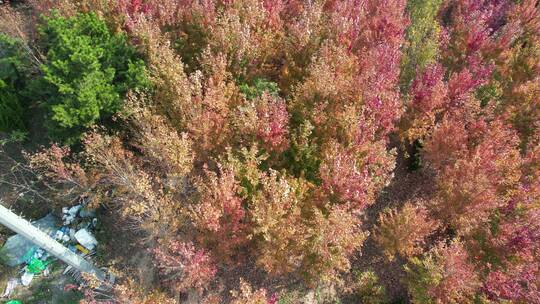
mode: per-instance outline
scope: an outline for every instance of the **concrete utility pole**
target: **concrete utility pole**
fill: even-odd
[[[78,270],[84,273],[94,274],[102,283],[108,279],[105,273],[80,256],[70,250],[28,222],[0,204],[0,224],[4,225],[13,231],[29,240],[37,246],[48,252],[52,255]]]

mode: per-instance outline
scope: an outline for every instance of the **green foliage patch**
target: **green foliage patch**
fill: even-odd
[[[39,30],[47,52],[47,63],[41,66],[43,76],[39,82],[39,88],[45,95],[48,117],[47,126],[52,137],[71,142],[76,141],[85,130],[97,122],[111,116],[121,108],[122,98],[128,90],[147,87],[148,83],[143,60],[137,55],[135,49],[128,45],[124,34],[113,34],[107,27],[106,23],[94,13],[90,13],[68,18],[56,16],[45,19],[45,23]]]
[[[247,84],[243,84],[239,85],[239,89],[241,93],[245,95],[248,100],[251,100],[261,96],[265,92],[275,96],[279,94],[279,89],[277,83],[261,78],[256,78],[251,85]]]
[[[435,62],[437,58],[439,46],[439,38],[440,26],[437,19],[437,15],[442,2],[442,0],[409,0],[407,6],[410,15],[411,25],[407,28],[406,35],[407,43],[402,60],[400,85],[403,90],[406,91],[414,79],[416,74],[417,70],[421,71],[429,64]]]

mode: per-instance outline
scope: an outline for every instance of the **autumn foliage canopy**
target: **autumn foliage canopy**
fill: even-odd
[[[205,303],[278,303],[288,292],[262,282],[295,282],[294,288],[319,288],[331,286],[344,294],[356,261],[368,258],[362,251],[379,250],[384,263],[397,263],[405,295],[414,303],[540,303],[540,4],[534,0],[199,0],[57,0],[4,5],[1,21],[21,7],[40,25],[30,38],[0,35],[0,45],[30,45],[17,60],[36,55],[42,63],[18,80],[0,71],[0,97],[9,95],[10,112],[34,104],[44,107],[49,136],[57,143],[27,156],[30,167],[48,187],[44,196],[54,196],[58,206],[82,198],[97,208],[105,205],[124,227],[142,235],[160,280],[152,294],[136,291],[128,280],[115,291],[117,298],[134,303],[151,303],[152,296],[165,304],[194,293]],[[374,273],[363,269],[361,288],[347,296],[387,301]],[[420,177],[426,186],[410,194],[405,186],[400,190],[407,199],[387,199],[386,191],[412,176]],[[236,292],[224,291],[229,275],[247,268],[259,279],[235,277]],[[0,50],[0,66],[15,64],[16,52]],[[19,119],[13,128],[25,128]],[[31,94],[44,87],[44,94]]]

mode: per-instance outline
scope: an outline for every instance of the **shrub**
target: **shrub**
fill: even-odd
[[[438,189],[437,198],[434,202],[434,209],[441,218],[462,234],[467,234],[473,229],[487,222],[492,212],[501,207],[505,204],[505,196],[519,180],[521,160],[519,149],[519,139],[514,131],[505,127],[501,121],[496,120],[489,123],[484,121],[471,122],[467,124],[467,129],[460,117],[455,117],[444,120],[434,132],[432,138],[426,144],[424,155],[425,159],[437,170],[437,178]],[[453,134],[453,141],[447,141],[448,134]]]
[[[437,60],[439,39],[441,28],[437,17],[442,0],[413,0],[407,2],[407,10],[409,13],[411,23],[407,29],[406,34],[406,39],[407,43],[401,65],[400,83],[403,91],[407,91],[417,72],[421,73],[426,66],[433,63]]]
[[[538,132],[539,126],[534,122],[539,120],[540,114],[538,105],[533,96],[537,95],[540,85],[540,81],[538,73],[538,65],[535,59],[540,53],[540,41],[539,37],[540,33],[537,21],[540,16],[540,10],[534,1],[531,0],[522,1],[510,10],[508,23],[514,27],[513,32],[515,38],[512,42],[510,50],[506,50],[504,60],[498,65],[496,70],[500,76],[497,80],[501,83],[502,95],[500,106],[514,126],[520,133],[523,148],[527,144],[529,137]]]
[[[239,104],[239,97],[238,90],[231,74],[227,69],[227,58],[220,53],[214,54],[206,52],[201,55],[201,60],[203,67],[202,72],[197,72],[193,74],[192,81],[192,103],[189,104],[192,115],[187,123],[187,129],[194,139],[194,147],[204,160],[205,156],[221,154],[232,141],[231,118],[234,107]]]
[[[271,15],[263,3],[258,0],[250,0],[246,1],[236,1],[223,4],[222,14],[217,14],[214,28],[210,33],[208,41],[208,45],[212,52],[224,54],[228,59],[228,70],[235,74],[238,79],[250,79],[255,75],[276,73],[275,71],[276,67],[270,63],[274,60],[279,60],[282,50],[280,46],[283,35],[283,30],[280,26],[280,19],[271,19]],[[272,21],[278,21],[278,24],[273,24]]]
[[[282,152],[287,149],[289,145],[288,138],[289,132],[288,127],[289,119],[289,115],[286,108],[285,100],[278,97],[271,97],[268,93],[264,93],[261,97],[257,99],[255,107],[257,112],[257,135],[261,140],[263,144],[269,151]]]
[[[72,156],[70,149],[66,147],[60,147],[56,145],[52,145],[51,147],[42,151],[35,153],[29,157],[30,166],[44,178],[47,178],[56,183],[70,185],[66,188],[71,188],[70,186],[82,188],[76,192],[81,192],[89,189],[91,183],[86,173],[82,168],[78,162],[68,159]]]
[[[445,16],[442,21],[446,31],[441,48],[442,61],[446,67],[455,72],[462,70],[470,65],[469,60],[474,57],[480,58],[480,65],[489,64],[489,59],[495,57],[503,51],[512,43],[515,34],[514,23],[505,21],[512,9],[511,1],[502,1],[494,3],[486,0],[477,1],[463,0],[447,1],[442,5],[441,16]]]
[[[386,255],[390,260],[394,260],[396,253],[406,258],[410,257],[421,252],[424,239],[438,227],[437,222],[431,219],[425,206],[416,206],[410,203],[406,203],[400,210],[394,209],[387,210],[379,215],[378,225],[374,231],[374,239],[383,250]]]
[[[524,78],[509,75],[510,71],[521,73],[519,68],[508,69],[508,67],[522,64],[516,60],[525,45],[528,48],[535,43],[518,43],[521,39],[528,40],[529,35],[523,35],[523,29],[532,25],[526,16],[532,16],[536,13],[525,3],[517,4],[510,1],[501,1],[494,3],[486,1],[455,0],[457,1],[409,1],[412,24],[408,31],[409,44],[406,49],[402,69],[402,85],[408,85],[415,79],[412,87],[408,90],[410,103],[401,125],[406,138],[411,142],[429,135],[433,127],[437,126],[445,115],[458,109],[468,111],[475,107],[474,95],[482,99],[481,106],[506,107],[512,100],[521,99],[523,105],[530,104],[529,93],[535,90],[530,82],[522,96],[516,88],[532,78],[530,74]],[[521,124],[519,129],[525,131],[531,127],[523,128],[523,124],[528,125],[536,112],[527,106],[510,107],[507,117],[512,119],[516,126]],[[418,72],[414,61],[421,61],[423,56],[426,62],[418,64]],[[527,56],[534,53],[533,48],[526,52]],[[431,79],[432,85],[425,86],[421,84],[428,84]],[[439,7],[438,18],[434,18]],[[499,97],[506,94],[505,99]]]
[[[384,286],[380,285],[378,276],[372,271],[366,271],[364,272],[360,272],[356,274],[353,288],[355,294],[360,302],[366,304],[376,304],[385,303],[387,299],[386,291]]]
[[[389,83],[396,80],[394,66],[378,66],[373,62],[364,62],[365,57],[357,57],[343,46],[325,45],[308,69],[309,73],[305,80],[298,86],[290,103],[291,125],[298,135],[306,136],[306,131],[311,131],[308,138],[293,143],[290,153],[297,159],[302,159],[302,152],[311,154],[305,164],[292,163],[294,171],[312,172],[314,164],[319,167],[319,172],[312,180],[321,182],[324,190],[333,203],[346,203],[353,202],[359,210],[373,203],[373,196],[388,183],[394,164],[394,154],[386,149],[386,134],[394,128],[394,122],[402,111],[397,102],[397,93]],[[366,89],[371,85],[381,87],[376,95],[374,90]],[[385,74],[376,79],[371,76],[375,73]],[[311,147],[302,147],[308,142]],[[372,46],[366,42],[366,48]],[[370,50],[375,53],[381,50]],[[380,80],[384,83],[373,83]],[[304,129],[311,126],[312,130]]]
[[[188,122],[193,118],[195,107],[191,99],[192,87],[187,75],[184,70],[184,66],[180,57],[174,52],[169,40],[159,29],[156,24],[147,21],[141,22],[136,25],[134,35],[140,40],[147,60],[149,77],[153,84],[154,90],[151,101],[158,111],[166,116],[171,124],[178,130],[183,131],[186,127]]]
[[[500,84],[501,90],[501,96],[499,106],[507,118],[520,133],[523,148],[527,143],[530,137],[537,131],[539,126],[533,122],[539,120],[540,114],[537,99],[534,98],[540,87],[538,66],[535,59],[540,53],[540,42],[538,38],[540,34],[537,21],[540,15],[540,10],[534,1],[526,0],[519,3],[509,9],[507,25],[508,29],[508,34],[512,39],[508,39],[511,44],[504,52],[504,56],[500,56],[503,60],[496,67],[497,76],[495,84]]]
[[[305,224],[301,216],[302,201],[305,195],[302,183],[292,179],[288,180],[278,175],[276,171],[271,171],[269,175],[261,177],[262,190],[253,195],[250,213],[253,224],[253,236],[256,242],[257,261],[270,275],[280,275],[297,271],[303,255],[303,242],[299,241],[305,235]]]
[[[127,45],[126,38],[123,34],[112,34],[103,20],[93,13],[89,13],[67,18],[56,16],[45,18],[44,23],[40,29],[41,40],[47,52],[47,63],[41,66],[43,76],[39,82],[40,87],[44,92],[43,96],[48,110],[48,127],[52,136],[72,143],[79,138],[81,133],[98,121],[106,119],[121,109],[122,98],[129,89],[147,87],[146,73],[143,61],[139,59],[134,49]]]
[[[400,134],[402,139],[412,143],[417,140],[423,140],[430,135],[433,129],[438,122],[437,118],[441,113],[448,102],[447,96],[448,90],[447,84],[444,80],[444,68],[440,65],[427,65],[423,70],[418,72],[409,90],[407,109],[400,122]]]
[[[240,291],[231,291],[232,298],[231,304],[266,304],[270,303],[267,298],[267,291],[263,288],[254,291],[252,286],[244,280],[240,279]]]
[[[538,286],[538,279],[540,276],[540,272],[538,263],[534,263],[530,264],[517,265],[506,271],[499,270],[491,272],[489,274],[484,285],[484,290],[488,298],[494,300],[499,300],[508,301],[514,303],[538,303],[540,300],[540,290]]]
[[[245,223],[246,213],[243,207],[242,200],[239,195],[240,191],[240,186],[232,171],[226,169],[220,170],[218,174],[206,169],[203,177],[196,181],[196,185],[198,189],[198,196],[197,200],[191,207],[190,216],[194,225],[200,232],[199,237],[205,246],[213,249],[215,256],[227,262],[234,261],[234,257],[239,253],[240,246],[244,245],[247,240],[247,227]]]
[[[125,228],[144,232],[153,237],[173,237],[184,223],[185,217],[183,210],[184,206],[177,204],[173,197],[172,193],[164,191],[166,185],[161,178],[162,173],[158,170],[144,170],[140,160],[130,151],[123,146],[120,138],[92,132],[85,136],[83,143],[85,148],[84,155],[88,164],[88,172],[95,178],[107,182],[98,184],[91,192],[100,199],[100,203],[110,203],[118,208],[121,217],[129,223]],[[111,187],[116,190],[112,193],[107,193]]]
[[[526,162],[523,169],[520,184],[516,186],[511,195],[506,198],[507,204],[493,215],[489,224],[478,229],[477,235],[469,242],[470,252],[476,255],[486,273],[483,290],[488,298],[494,300],[504,300],[519,303],[536,303],[540,298],[540,292],[538,288],[538,278],[540,277],[538,253],[540,249],[540,229],[539,212],[537,204],[540,198],[540,189],[537,178],[532,177],[530,171],[527,171],[535,165]]]
[[[217,270],[208,254],[203,249],[196,249],[192,243],[184,243],[176,241],[172,241],[162,248],[158,248],[154,250],[156,264],[159,269],[161,274],[166,282],[171,285],[173,290],[180,292],[185,292],[191,289],[195,289],[201,294],[213,280]]]
[[[451,303],[468,303],[472,302],[479,287],[479,281],[473,267],[468,260],[469,258],[467,253],[461,244],[454,242],[448,246],[440,245],[434,248],[422,258],[411,258],[405,267],[406,275],[406,283],[412,298],[413,303],[432,303],[436,304]]]
[[[179,179],[186,177],[191,171],[193,167],[194,156],[192,149],[193,144],[187,133],[178,133],[165,117],[156,113],[160,111],[149,105],[144,106],[145,103],[151,103],[153,99],[148,100],[146,96],[137,96],[129,92],[125,103],[128,120],[131,124],[134,137],[133,141],[140,147],[141,151],[149,161],[153,163],[160,173],[165,175],[171,183],[177,183]]]
[[[314,285],[320,283],[330,283],[339,281],[339,276],[341,272],[349,272],[351,265],[350,257],[356,252],[359,251],[368,235],[368,233],[361,231],[360,222],[356,215],[350,212],[345,208],[341,206],[332,206],[329,210],[325,210],[326,215],[321,210],[314,208],[313,213],[307,224],[305,236],[306,241],[302,251],[304,255],[301,266],[301,270],[305,280],[309,284]]]
[[[361,210],[374,202],[374,195],[390,182],[390,172],[394,166],[393,152],[388,152],[383,141],[361,144],[356,145],[357,151],[345,150],[338,145],[329,146],[319,170],[320,177],[322,181],[322,186],[328,196],[333,202],[344,203],[352,203],[351,207]]]

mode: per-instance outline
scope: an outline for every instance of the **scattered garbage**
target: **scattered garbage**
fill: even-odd
[[[71,216],[77,216],[78,212],[82,209],[82,205],[78,205],[71,207],[68,212]]]
[[[87,255],[91,252],[89,250],[80,245],[77,245],[74,247],[85,255]]]
[[[17,300],[11,300],[5,303],[6,304],[23,304],[21,301]]]
[[[65,207],[62,209],[63,213],[63,217],[62,218],[64,226],[71,224],[77,217],[79,212],[82,208],[82,205],[77,205],[70,208],[69,209]]]
[[[35,275],[34,273],[31,273],[27,271],[25,271],[23,275],[21,277],[21,282],[23,286],[29,286]]]
[[[82,205],[77,205],[69,208],[62,208],[62,225],[59,229],[56,225],[56,218],[51,214],[33,223],[38,228],[74,252],[83,256],[89,256],[93,254],[98,243],[92,231],[97,227],[97,220],[95,212]],[[13,278],[9,280],[6,289],[1,297],[9,297],[18,285],[29,286],[36,276],[48,276],[50,269],[49,265],[57,259],[44,250],[36,246],[30,241],[19,235],[16,235],[9,238],[0,250],[5,264],[12,267],[23,264],[25,265],[20,278]],[[11,300],[5,304],[22,304],[19,300]],[[69,265],[64,272],[64,274],[73,272],[73,268]]]
[[[13,291],[20,283],[18,279],[13,278],[8,281],[6,288],[4,292],[0,297],[1,298],[6,298],[10,296]]]
[[[18,234],[7,239],[5,244],[0,251],[3,257],[3,262],[10,267],[14,267],[26,263],[31,259],[38,248],[30,241]],[[45,233],[50,234],[56,230],[55,224],[56,222],[55,218],[52,214],[48,214],[47,216],[34,222],[33,224]]]
[[[89,250],[93,250],[96,246],[98,244],[97,241],[93,235],[85,228],[84,228],[82,229],[81,229],[75,233],[75,239],[83,246],[87,249]]]
[[[50,263],[52,261],[44,261],[37,258],[32,258],[30,262],[28,264],[26,268],[27,271],[34,274],[38,274],[44,271]]]

